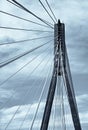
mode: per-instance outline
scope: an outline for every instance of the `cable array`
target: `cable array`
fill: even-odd
[[[25,113],[22,117],[20,123],[17,130],[21,130],[24,129],[23,126],[26,122],[28,116],[30,118],[31,114],[31,110],[33,106],[33,105],[36,101],[36,107],[32,117],[31,123],[28,124],[28,128],[29,130],[33,130],[38,115],[39,109],[40,106],[47,90],[47,92],[45,102],[46,103],[43,110],[43,115],[40,130],[46,130],[47,128],[51,129],[51,125],[49,128],[48,126],[50,120],[50,114],[54,115],[53,116],[53,125],[52,130],[57,129],[56,123],[57,121],[57,107],[59,101],[60,116],[61,124],[61,129],[66,130],[65,108],[64,99],[64,94],[63,90],[66,91],[69,103],[71,101],[69,97],[69,91],[73,92],[71,94],[74,107],[76,115],[78,116],[77,107],[74,91],[72,84],[72,80],[70,71],[69,66],[67,52],[64,52],[65,53],[65,57],[63,58],[63,46],[61,46],[61,45],[63,41],[64,43],[62,34],[55,36],[55,30],[54,25],[57,23],[57,19],[52,8],[51,7],[50,3],[46,0],[45,1],[39,0],[38,1],[51,21],[48,21],[40,16],[29,9],[23,4],[17,0],[6,0],[9,5],[13,5],[11,6],[15,8],[13,9],[19,9],[19,11],[23,11],[23,13],[28,13],[29,16],[32,16],[37,19],[34,21],[30,18],[25,18],[25,15],[22,17],[16,14],[11,13],[7,11],[5,10],[7,9],[1,10],[0,9],[0,13],[4,16],[10,17],[16,19],[14,20],[19,20],[19,22],[24,22],[23,25],[27,23],[31,23],[39,27],[43,27],[43,29],[40,28],[36,29],[37,28],[31,29],[29,25],[28,28],[21,27],[5,26],[3,24],[0,24],[0,30],[4,30],[5,33],[7,31],[12,33],[16,32],[19,36],[22,32],[29,35],[29,31],[37,35],[40,34],[45,34],[49,33],[50,34],[45,36],[39,37],[34,37],[30,36],[30,38],[26,38],[18,40],[16,40],[10,41],[6,40],[6,42],[0,42],[0,47],[7,49],[7,46],[12,45],[11,47],[15,48],[15,44],[20,46],[17,47],[26,47],[27,49],[28,50],[21,52],[23,53],[18,54],[1,62],[0,63],[0,69],[5,69],[5,67],[10,68],[8,67],[15,64],[13,63],[19,61],[17,60],[22,60],[22,58],[26,58],[29,56],[32,60],[28,60],[25,64],[25,60],[24,59],[24,64],[18,69],[4,80],[0,82],[0,87],[3,89],[9,89],[7,84],[11,85],[12,82],[15,81],[15,77],[17,82],[16,86],[11,94],[0,107],[0,111],[2,112],[5,110],[6,106],[9,106],[12,100],[13,101],[14,100],[14,96],[16,96],[16,90],[20,94],[21,89],[23,93],[22,98],[19,95],[20,103],[13,104],[17,107],[16,108],[10,117],[10,118],[6,123],[5,121],[4,130],[9,130],[9,128],[14,122],[19,113],[19,112],[22,107],[22,105],[25,106],[25,111],[23,110]],[[22,80],[20,86],[19,83],[19,77],[17,74],[21,75],[21,72],[25,71],[26,70],[29,72],[23,74],[24,78],[25,79],[20,79]],[[55,39],[58,43],[58,45],[54,45],[53,47],[52,41],[55,41]],[[79,117],[75,118],[74,113],[75,112],[71,113],[74,118],[72,119],[77,119],[79,122]],[[30,102],[25,102],[27,101],[30,96],[33,100]],[[73,120],[75,128],[77,128],[78,127],[76,124],[76,120]],[[2,116],[0,120],[0,123],[3,124],[3,113]],[[36,77],[37,73],[38,73],[41,80],[35,80],[39,77]],[[64,60],[66,60],[66,68],[64,65]],[[33,48],[29,49],[31,45],[33,44]],[[59,75],[59,71],[61,71],[61,75]],[[61,23],[58,22],[58,23],[61,27]],[[62,28],[60,27],[59,31],[61,31]],[[42,44],[40,44],[40,41],[43,41]],[[50,84],[49,88],[47,84],[48,83]],[[53,67],[51,66],[54,61]],[[53,68],[53,72],[50,71]],[[79,123],[79,128],[80,128],[80,121]],[[13,88],[14,86],[14,82],[12,87]],[[40,22],[35,22],[38,20]],[[44,75],[46,77],[43,77],[43,73]],[[47,41],[45,43],[44,40],[45,40]],[[37,41],[38,45],[36,45]],[[55,50],[53,49],[55,46]],[[32,66],[34,63],[34,67]],[[39,70],[39,68],[43,68]],[[1,127],[0,129],[3,130]],[[36,52],[36,54],[33,53]],[[57,32],[60,33],[62,32]],[[31,70],[30,72],[28,71]],[[27,85],[28,82],[28,87]],[[71,110],[73,109],[72,107]],[[35,47],[34,46],[35,43]],[[69,86],[69,90],[68,89]]]
[[[21,20],[26,22],[35,24],[41,26],[48,28],[50,28],[48,26],[41,24],[37,22],[32,21],[28,19],[26,19],[24,18],[13,14],[0,10],[0,13],[13,17]]]
[[[8,42],[0,42],[0,46],[4,46],[5,49],[7,46],[8,45],[13,45],[13,48],[15,44],[21,46],[26,46],[26,42],[28,43],[29,47],[32,46],[29,42],[34,41],[34,43],[36,42],[40,43],[40,41],[44,41],[43,42],[37,46],[35,43],[35,46],[31,49],[27,48],[27,50],[17,55],[16,53],[14,57],[9,58],[2,62],[0,62],[0,67],[1,69],[7,67],[9,68],[9,65],[14,65],[14,62],[16,62],[20,59],[27,56],[31,57],[32,56],[31,60],[28,60],[25,64],[25,60],[24,59],[24,64],[17,70],[13,73],[0,83],[0,87],[8,87],[8,85],[7,84],[15,80],[15,78],[17,79],[18,74],[20,75],[22,71],[25,71],[25,69],[32,67],[32,68],[31,72],[27,72],[29,73],[24,77],[23,83],[21,83],[22,87],[20,89],[19,84],[18,84],[12,93],[6,101],[0,106],[0,110],[3,110],[7,105],[11,103],[16,95],[15,91],[19,91],[24,87],[23,97],[20,101],[20,104],[17,105],[16,109],[10,117],[11,117],[5,124],[5,129],[3,130],[9,130],[9,128],[14,122],[19,111],[22,107],[23,104],[25,107],[25,113],[21,120],[21,123],[17,125],[19,125],[17,130],[22,130],[23,128],[23,126],[26,122],[27,117],[31,118],[30,117],[32,108],[35,100],[37,100],[37,105],[31,121],[31,123],[29,123],[28,128],[29,130],[33,130],[35,123],[36,122],[39,110],[39,108],[42,102],[42,100],[47,89],[48,92],[49,88],[47,85],[51,80],[50,73],[51,75],[52,63],[53,63],[55,59],[54,58],[52,53],[53,51],[53,46],[52,41],[53,41],[58,38],[61,39],[57,36],[53,38],[54,28],[54,24],[58,23],[57,22],[57,19],[48,1],[49,0],[45,0],[47,7],[45,5],[42,0],[38,0],[38,1],[45,11],[49,17],[52,21],[47,21],[46,19],[39,17],[40,16],[31,11],[25,6],[16,0],[7,0],[9,5],[13,4],[14,10],[16,7],[21,10],[18,11],[24,11],[29,14],[30,14],[40,22],[37,22],[27,18],[24,17],[26,16],[21,17],[16,14],[10,13],[5,10],[0,10],[0,13],[5,16],[5,15],[9,17],[14,18],[16,19],[24,22],[24,24],[28,23],[32,23],[34,26],[34,24],[39,27],[47,28],[47,30],[45,29],[38,29],[24,28],[9,26],[0,25],[0,30],[4,30],[13,33],[13,31],[17,31],[15,32],[19,34],[23,31],[29,34],[29,32],[41,34],[45,33],[43,34],[49,33],[49,35],[44,36],[40,37],[36,37],[32,38],[30,35],[30,38],[23,39],[10,41]],[[61,101],[61,115],[62,121],[64,128],[62,129],[66,130],[65,127],[65,118],[64,105],[63,90],[61,87],[58,95],[58,87],[57,85],[56,91],[55,98],[54,96],[55,102],[52,104],[54,104],[53,117],[53,130],[56,128],[56,116],[57,108],[58,96]],[[35,78],[31,84],[30,81],[31,83],[31,78],[37,73],[38,73],[40,72],[40,76],[42,80],[39,83]],[[26,105],[25,101],[29,98],[29,94],[32,99],[31,103],[27,103]],[[46,74],[45,78],[42,77],[42,73],[44,72]],[[29,85],[26,89],[26,82],[29,82]],[[38,53],[36,52],[36,56],[34,53],[35,51],[40,51],[41,53]],[[33,62],[35,64],[34,69],[32,66]],[[53,54],[55,55],[57,55],[57,51]],[[42,52],[39,50],[43,49],[44,47],[44,49]],[[41,72],[39,70],[42,66]],[[1,118],[0,123],[2,123],[2,119]],[[40,59],[42,60],[38,61],[40,57]],[[45,39],[47,41],[45,42],[44,42]],[[34,44],[32,42],[33,46],[34,46]],[[49,69],[46,68],[50,67],[49,68]],[[35,98],[38,97],[38,99]],[[36,65],[35,63],[36,61]]]
[[[27,115],[29,114],[31,113],[29,113],[31,108],[33,104],[33,101],[30,107],[29,107],[27,112],[20,126],[19,130],[21,130],[21,129],[23,125],[26,120]],[[38,108],[37,110],[36,108],[36,112],[33,118],[31,125],[32,128],[37,114]],[[42,69],[41,72],[46,68],[47,68],[47,66],[50,60],[50,58],[49,58]],[[40,87],[43,86],[44,86],[45,82],[45,80],[44,78],[41,82],[41,84],[39,85],[39,89],[42,89]],[[37,90],[36,92],[35,90],[35,96],[32,98],[36,98],[36,97],[38,94]],[[40,106],[38,104],[37,108]],[[47,76],[47,78],[48,78],[48,77]],[[40,104],[40,103],[39,102],[39,104]]]
[[[24,43],[30,41],[39,40],[49,38],[53,36],[51,35],[43,37],[38,37],[30,39],[26,39],[17,41],[9,42],[1,43],[0,46],[11,44]]]
[[[49,41],[43,44],[32,49],[23,53],[13,57],[5,61],[0,63],[0,68],[1,68],[19,59],[22,57],[24,57],[24,56],[29,54],[38,49],[46,45],[47,44],[48,44],[53,40],[49,40]]]
[[[49,31],[37,30],[28,29],[20,28],[16,28],[10,27],[0,26],[1,29],[12,30],[22,31],[35,32],[51,32],[53,31]]]
[[[43,19],[38,16],[29,10],[21,4],[15,0],[12,0],[13,5],[15,2],[15,6],[16,6],[21,9],[27,12],[32,15],[36,18],[40,20],[42,22],[47,25],[51,28],[53,29],[53,28],[50,23]],[[9,0],[6,1],[11,2]]]
[[[49,12],[41,1],[42,0],[39,0],[40,3],[44,9],[47,13],[54,23],[55,23],[54,19],[53,18],[50,14]]]
[[[5,128],[5,130],[6,130],[13,120],[15,116],[18,112],[19,108],[20,110],[21,105],[19,105],[11,119]],[[36,69],[35,67],[31,74],[33,74],[33,73],[37,68],[38,70],[38,68],[44,61],[45,58],[46,60],[46,55],[45,55],[41,62],[36,66]],[[26,90],[24,95],[26,95],[26,97],[29,95],[30,92],[31,94],[32,88],[32,87],[28,89],[30,90]],[[22,102],[23,105],[23,101],[24,102],[26,98],[25,97],[24,97],[21,102]],[[48,60],[49,62],[50,57]],[[12,98],[13,97],[9,98],[12,99]]]
[[[46,0],[45,0],[53,16],[56,21],[57,24],[57,19],[52,9],[51,8],[51,7],[48,1]]]

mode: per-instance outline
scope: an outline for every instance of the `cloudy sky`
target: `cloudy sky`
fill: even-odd
[[[53,64],[53,31],[50,27],[46,27],[34,24],[30,22],[21,20],[1,13],[3,11],[16,15],[25,19],[34,21],[44,25],[46,25],[28,13],[6,1],[7,0],[0,0],[0,26],[7,27],[21,28],[46,31],[50,32],[43,32],[35,31],[37,32],[10,30],[0,29],[0,44],[4,43],[13,42],[35,38],[46,37],[41,39],[13,44],[11,44],[0,46],[0,64],[11,58],[30,50],[49,41],[51,41],[41,48],[23,57],[0,69],[0,126],[0,130],[26,130],[30,129],[38,104],[42,92],[44,87],[44,92],[41,98],[41,103],[40,103],[38,112],[36,116],[36,120],[33,127],[34,130],[38,130],[40,126],[43,113],[43,109],[45,104],[45,100],[47,95],[47,92],[52,72]],[[88,0],[48,0],[58,20],[59,19],[65,23],[66,31],[66,41],[67,49],[70,65],[72,76],[77,102],[79,113],[80,118],[83,130],[88,130],[88,87],[87,89],[88,81],[88,57],[87,59],[88,51]],[[53,22],[42,7],[38,0],[17,0],[31,11],[43,19],[50,22],[50,23],[54,24]],[[70,111],[66,97],[64,93],[65,102],[66,122],[69,130],[72,126],[72,120],[69,124],[69,117],[71,121]],[[58,110],[58,115],[60,114],[59,105],[60,107],[58,96],[57,94],[55,99],[56,105],[57,112]],[[61,123],[59,117],[56,117],[55,130],[59,128]],[[50,128],[52,127],[52,123],[54,123],[53,114],[51,114]],[[45,0],[42,1],[47,8]],[[54,113],[54,106],[51,112]],[[16,113],[15,117],[13,115]],[[20,71],[17,73],[15,72]],[[22,70],[19,69],[22,68]],[[58,84],[57,87],[58,89]]]

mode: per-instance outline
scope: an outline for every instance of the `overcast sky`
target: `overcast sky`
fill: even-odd
[[[7,130],[26,130],[30,129],[34,114],[38,105],[39,97],[44,85],[45,89],[36,119],[37,119],[34,125],[33,129],[38,130],[40,125],[43,113],[43,109],[45,104],[45,99],[47,95],[47,91],[49,87],[53,64],[53,30],[48,27],[43,27],[35,24],[20,20],[4,14],[0,12],[0,26],[6,26],[10,27],[19,28],[33,29],[45,31],[51,31],[49,32],[38,32],[14,31],[10,30],[0,29],[0,44],[4,43],[11,42],[33,38],[49,36],[49,37],[38,40],[16,44],[0,46],[0,63],[6,60],[31,49],[39,45],[41,45],[51,40],[51,42],[40,49],[39,49],[32,53],[27,55],[20,59],[0,69],[0,105],[0,130],[4,130],[7,127]],[[67,49],[70,65],[72,76],[77,102],[79,113],[80,118],[82,125],[83,130],[88,130],[88,86],[87,88],[88,82],[88,0],[48,0],[57,18],[61,20],[61,22],[65,23],[66,35],[66,41]],[[32,20],[39,23],[44,24],[34,17],[26,12],[11,4],[5,0],[0,0],[0,10],[19,16],[26,19]],[[44,10],[40,4],[38,0],[17,0],[31,11],[43,19],[48,21],[53,24],[53,22]],[[26,64],[34,58],[34,57],[38,56],[36,59],[25,67],[18,73],[12,77],[12,78],[2,85],[1,84],[8,78],[21,68],[22,66]],[[65,98],[66,115],[66,119],[71,119],[70,112],[67,101]],[[56,117],[56,126],[55,130],[57,130],[60,126],[60,119]],[[71,126],[72,122],[66,121],[67,125],[69,126],[68,130],[72,129]],[[59,109],[59,101],[55,99],[57,104],[58,115],[60,111]],[[52,114],[50,127],[52,127],[53,115]],[[22,123],[27,112],[29,112],[25,119],[25,122]],[[12,119],[14,113],[17,111],[17,115]],[[8,127],[7,126],[11,119],[13,120]],[[46,0],[42,0],[42,1],[47,8],[45,1]],[[39,67],[34,71],[33,71],[38,65],[39,63]],[[18,110],[19,104],[21,106]]]

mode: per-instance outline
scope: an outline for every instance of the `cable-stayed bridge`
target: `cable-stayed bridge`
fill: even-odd
[[[7,12],[4,10],[0,10],[1,14],[8,17],[18,19],[25,22],[34,24],[35,25],[42,26],[44,29],[32,29],[9,26],[4,26],[0,25],[0,30],[11,31],[12,35],[14,35],[13,31],[16,31],[17,35],[20,35],[19,31],[23,31],[27,33],[39,33],[36,35],[41,35],[43,32],[43,36],[18,40],[6,40],[6,42],[1,41],[0,45],[2,48],[6,48],[2,51],[13,49],[9,47],[12,45],[16,45],[15,48],[18,49],[15,53],[9,52],[13,56],[5,56],[5,52],[3,52],[4,58],[1,60],[0,65],[2,75],[0,84],[1,88],[1,98],[0,103],[1,101],[0,109],[1,113],[0,120],[0,130],[73,130],[81,130],[81,126],[77,106],[75,95],[70,69],[68,57],[66,48],[65,37],[65,24],[60,22],[56,17],[50,6],[49,1],[45,0],[47,7],[44,5],[43,1],[39,0],[40,5],[41,5],[54,24],[43,19],[27,8],[20,2],[13,0],[7,0],[9,6],[12,5],[21,10],[31,15],[40,21],[40,22],[33,21],[17,15]],[[68,111],[71,115],[69,117]],[[21,45],[20,49],[17,48]],[[9,75],[6,74],[9,73]]]

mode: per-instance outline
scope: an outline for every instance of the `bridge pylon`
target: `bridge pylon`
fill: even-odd
[[[40,130],[47,130],[48,128],[49,121],[52,107],[54,97],[56,88],[57,81],[57,77],[59,76],[63,76],[64,77],[65,85],[67,93],[68,100],[71,112],[74,128],[76,130],[81,130],[81,126],[78,112],[76,100],[73,86],[71,74],[70,69],[68,58],[66,47],[65,40],[65,27],[64,23],[61,23],[59,19],[58,22],[58,23],[54,25],[54,64],[52,77],[48,93],[45,107],[42,121],[41,128]]]

